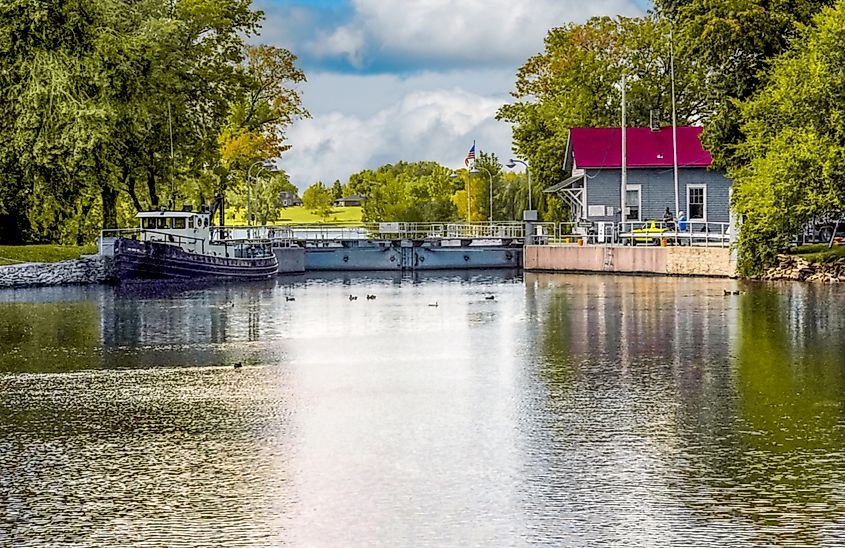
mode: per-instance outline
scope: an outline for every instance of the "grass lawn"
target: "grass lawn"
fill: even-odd
[[[300,206],[295,206],[281,209],[277,220],[270,224],[300,224],[323,223],[346,224],[361,224],[362,208],[353,206],[333,208],[330,216],[325,219],[321,218],[318,214]],[[232,223],[236,225],[242,225],[246,224],[245,216],[242,212],[238,212],[233,220],[227,217],[227,223]]]
[[[93,254],[97,253],[97,247],[94,243],[82,246],[66,246],[46,244],[42,245],[0,246],[0,265],[15,264],[19,262],[57,262],[72,259],[77,259],[84,254]]]
[[[798,256],[810,262],[822,263],[826,262],[830,262],[845,258],[845,245],[835,245],[831,248],[828,248],[827,244],[812,244],[793,248],[789,250],[789,254]]]

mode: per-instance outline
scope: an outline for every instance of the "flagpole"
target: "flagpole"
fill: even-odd
[[[622,125],[621,132],[621,173],[620,196],[620,233],[624,231],[625,213],[625,202],[627,182],[627,158],[626,125],[626,77],[623,73],[622,78],[621,103]]]
[[[674,59],[673,36],[672,30],[670,28],[670,69],[671,91],[672,115],[672,130],[673,152],[674,185],[675,199],[675,218],[677,219],[679,215],[679,175],[677,151],[677,134],[676,111],[675,92],[674,69]]]

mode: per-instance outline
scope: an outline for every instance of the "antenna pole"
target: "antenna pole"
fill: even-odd
[[[175,195],[174,174],[175,170],[174,149],[173,144],[172,121],[170,104],[169,101],[167,106],[168,112],[169,132],[170,144],[171,170],[171,207],[175,207]]]

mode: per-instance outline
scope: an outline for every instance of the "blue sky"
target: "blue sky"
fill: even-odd
[[[299,57],[299,64],[309,79],[302,87],[304,101],[314,117],[293,124],[287,135],[292,147],[279,162],[301,190],[318,180],[346,182],[347,176],[361,170],[399,161],[433,160],[450,167],[461,167],[468,147],[476,140],[479,148],[506,160],[511,153],[510,125],[494,120],[496,109],[510,100],[516,71],[528,57],[542,50],[543,40],[549,28],[572,21],[581,22],[594,15],[638,15],[646,12],[645,0],[283,0],[253,0],[266,16],[260,35],[252,41],[288,48]]]

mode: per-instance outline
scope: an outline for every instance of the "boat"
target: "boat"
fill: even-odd
[[[140,212],[135,216],[139,221],[139,228],[118,231],[114,242],[114,262],[117,281],[122,282],[143,279],[199,279],[206,278],[252,280],[267,279],[277,274],[279,265],[269,238],[251,237],[251,229],[232,229],[222,226],[211,226],[213,211],[172,211],[164,209],[160,211]]]

